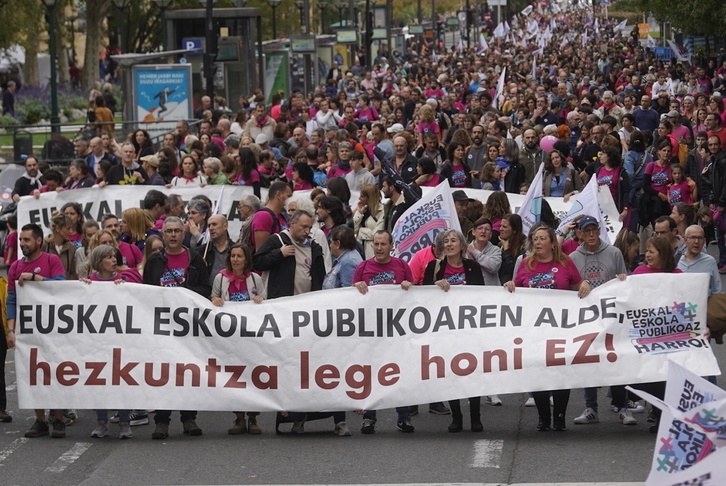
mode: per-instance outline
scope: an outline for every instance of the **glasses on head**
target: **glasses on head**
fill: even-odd
[[[168,235],[180,234],[183,233],[183,229],[179,228],[171,228],[164,230],[164,233]]]

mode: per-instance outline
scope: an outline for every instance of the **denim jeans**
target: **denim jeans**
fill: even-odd
[[[410,410],[410,406],[403,407],[395,407],[398,414],[398,422],[410,422],[411,418]],[[366,410],[363,415],[363,419],[370,419],[376,422],[376,410]]]

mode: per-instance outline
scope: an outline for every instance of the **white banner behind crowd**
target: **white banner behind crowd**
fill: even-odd
[[[238,202],[243,195],[252,193],[252,187],[230,185],[224,186],[214,185],[201,188],[188,188],[176,187],[167,189],[162,186],[125,186],[120,185],[101,188],[90,188],[40,194],[38,200],[31,196],[23,197],[18,205],[18,223],[20,227],[28,223],[38,223],[49,235],[51,214],[68,202],[79,202],[83,208],[85,218],[99,220],[105,213],[113,213],[120,217],[123,210],[134,207],[140,207],[146,193],[153,188],[168,194],[178,194],[186,201],[199,194],[204,194],[216,203],[223,186],[224,190],[219,212],[229,219],[229,232],[234,240],[239,234],[242,222],[238,210]],[[581,205],[589,208],[597,206],[598,201],[611,243],[613,242],[622,225],[618,220],[617,210],[608,191],[599,191],[597,203],[587,203],[582,200],[583,194],[578,194],[568,202],[564,202],[563,198],[541,198],[548,202],[555,215],[561,219],[566,216],[576,201],[583,201]],[[492,191],[473,189],[464,189],[468,196],[485,203]],[[523,195],[507,193],[513,213],[517,213],[524,201]],[[356,207],[359,196],[358,191],[353,191],[350,202],[352,207]],[[293,197],[308,197],[310,191],[294,192]],[[267,190],[262,188],[261,193],[263,206],[267,197]],[[425,197],[438,188],[423,188]],[[459,224],[450,222],[448,228]],[[452,216],[456,219],[454,210]]]
[[[119,217],[125,209],[141,207],[145,196],[152,189],[158,190],[166,194],[179,194],[185,202],[197,195],[203,194],[216,203],[224,187],[224,192],[221,200],[219,213],[226,216],[230,225],[229,231],[233,238],[238,237],[242,222],[238,210],[238,203],[242,196],[253,193],[252,187],[235,185],[211,185],[203,187],[173,187],[168,189],[163,186],[127,186],[119,185],[100,188],[90,188],[44,193],[37,200],[32,196],[23,197],[18,205],[18,220],[19,228],[28,223],[39,224],[49,235],[51,215],[68,202],[76,202],[82,205],[85,219],[93,219],[99,221],[104,214],[111,213]],[[262,189],[262,199],[266,198],[267,189]]]
[[[351,287],[255,303],[228,303],[219,308],[191,291],[127,284],[63,282],[29,283],[19,289],[16,362],[20,408],[134,408],[273,411],[277,410],[324,411],[386,408],[472,396],[665,380],[668,358],[703,376],[720,373],[708,341],[701,336],[705,330],[707,275],[683,274],[664,279],[657,275],[637,276],[604,284],[581,301],[575,292],[521,288],[510,294],[504,287],[454,287],[446,294],[437,286],[415,287],[406,292],[396,286],[372,287],[366,296]]]

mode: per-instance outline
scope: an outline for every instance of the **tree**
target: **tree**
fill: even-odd
[[[726,28],[726,3],[722,0],[638,0],[636,3],[643,12],[651,12],[657,20],[670,22],[672,26],[687,35],[697,34],[708,35],[722,35]]]
[[[111,10],[111,4],[110,0],[86,0],[86,44],[84,52],[84,63],[82,73],[82,85],[87,89],[92,86],[98,78],[98,57],[103,47],[104,27],[104,22],[106,18]]]

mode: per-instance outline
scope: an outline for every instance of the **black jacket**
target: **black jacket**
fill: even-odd
[[[204,261],[200,255],[192,249],[188,249],[189,253],[189,265],[186,270],[186,276],[182,286],[191,290],[208,299],[211,294],[211,288],[209,281],[207,267]],[[165,250],[151,255],[145,265],[143,275],[145,284],[159,286],[161,278],[164,273],[167,269],[167,258]]]
[[[510,163],[510,166],[504,179],[504,191],[508,193],[519,194],[520,186],[526,182],[526,174],[524,166],[517,160]]]
[[[257,271],[269,271],[267,290],[267,299],[294,295],[294,283],[296,260],[294,256],[284,257],[280,249],[284,244],[288,245],[293,243],[286,231],[269,237],[258,251],[253,255],[253,268]],[[311,291],[321,290],[324,278],[326,274],[322,247],[314,241],[310,241],[312,258],[310,274],[312,284]]]
[[[423,285],[432,285],[437,281],[442,279],[445,271],[446,263],[445,259],[441,260],[433,260],[429,262],[425,270],[423,281]],[[465,257],[463,260],[463,264],[465,271],[466,285],[485,285],[485,283],[481,269],[478,263]]]

